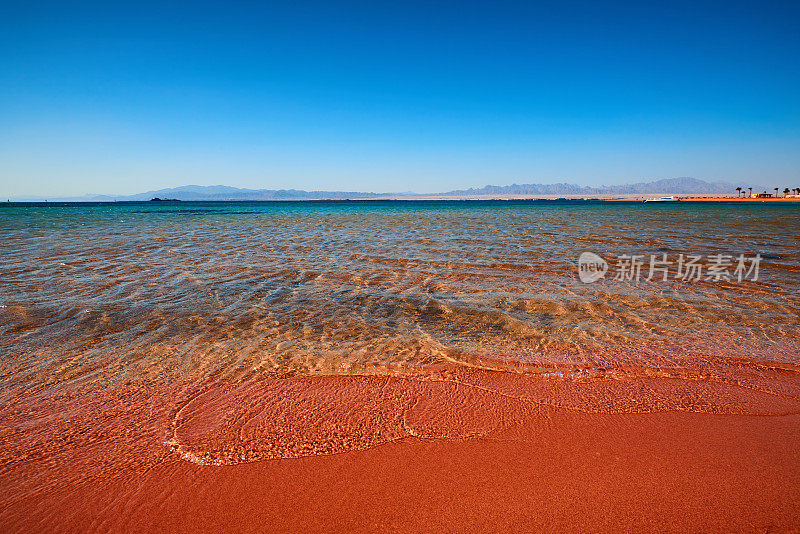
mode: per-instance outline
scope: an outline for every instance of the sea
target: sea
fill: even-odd
[[[445,397],[469,399],[463,388],[476,387],[510,398],[592,412],[690,410],[724,413],[780,413],[796,409],[800,393],[800,203],[716,202],[651,203],[565,200],[507,201],[366,201],[232,202],[3,203],[0,208],[0,439],[8,448],[6,467],[47,441],[56,428],[86,436],[101,412],[129,430],[148,420],[147,410],[157,422],[147,439],[191,462],[219,464],[338,452],[424,432],[409,427],[407,407],[419,401],[419,393],[388,393],[386,404],[374,404],[389,383],[458,384]],[[304,438],[293,410],[321,418],[313,437]],[[222,385],[230,392],[226,398],[207,396]],[[436,417],[436,403],[430,400],[427,428]],[[474,429],[448,435],[483,435]],[[306,388],[317,387],[313,402]],[[209,428],[215,438],[200,439]]]

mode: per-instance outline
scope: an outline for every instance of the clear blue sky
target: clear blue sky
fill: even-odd
[[[800,188],[800,2],[728,1],[712,2],[460,2],[286,2],[157,3],[3,2],[0,20],[0,196],[35,195],[121,194],[189,184],[249,187],[431,192],[486,184],[569,182],[597,185],[682,176]]]

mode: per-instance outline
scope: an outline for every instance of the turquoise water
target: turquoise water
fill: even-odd
[[[492,368],[586,373],[598,368],[681,369],[707,366],[710,357],[797,363],[800,315],[800,204],[706,203],[655,204],[572,201],[459,201],[447,202],[357,201],[353,202],[191,202],[88,204],[7,204],[0,206],[0,233],[2,237],[0,322],[3,382],[16,385],[79,384],[189,376],[199,380],[266,375],[423,373],[441,363]],[[700,255],[762,256],[758,281],[613,280],[614,259],[621,254]],[[595,252],[613,264],[606,278],[590,285],[577,279],[577,257],[583,251]]]

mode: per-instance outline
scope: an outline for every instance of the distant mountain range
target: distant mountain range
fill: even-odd
[[[233,201],[264,200],[304,200],[343,199],[352,198],[356,199],[373,198],[384,196],[374,193],[335,191],[309,191],[292,189],[288,190],[249,189],[218,185],[219,186],[205,186],[190,185],[180,187],[163,189],[125,196],[88,196],[82,199],[96,200],[139,201],[150,200],[154,198],[166,198],[187,201]]]
[[[496,186],[488,185],[479,189],[455,190],[445,194],[456,196],[489,195],[587,195],[632,195],[665,194],[735,194],[737,185],[723,182],[708,182],[694,178],[682,177],[623,185],[592,187],[566,183],[546,184],[514,184],[506,186]]]
[[[677,194],[735,194],[735,189],[739,184],[720,182],[708,182],[693,178],[683,177],[623,185],[592,187],[566,183],[546,184],[515,184],[504,186],[488,185],[484,187],[430,194],[402,193],[384,194],[368,192],[287,190],[255,189],[246,189],[227,186],[203,186],[191,185],[173,188],[168,188],[131,195],[86,195],[79,197],[58,198],[36,197],[21,197],[16,200],[102,201],[148,201],[154,198],[163,198],[190,201],[305,200],[340,199],[366,199],[416,197],[461,197],[494,195],[569,196],[624,195]]]

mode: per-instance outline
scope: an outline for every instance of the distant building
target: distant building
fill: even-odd
[[[762,193],[753,193],[750,198],[772,198],[774,194],[764,192]]]

